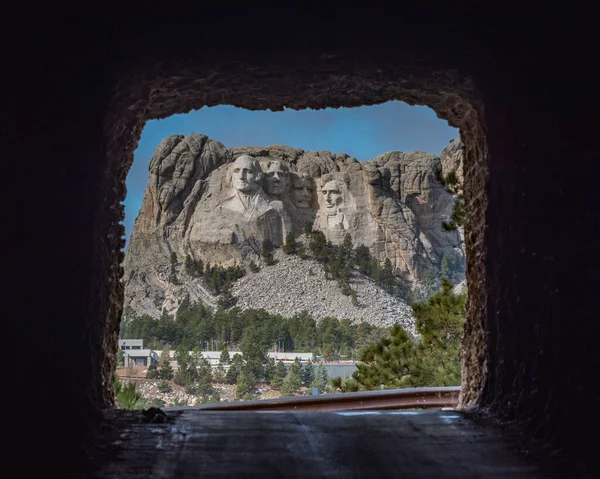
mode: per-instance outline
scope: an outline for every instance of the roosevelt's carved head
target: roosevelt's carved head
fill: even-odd
[[[297,208],[304,209],[308,209],[312,207],[315,188],[313,179],[307,175],[303,174],[301,175],[295,175],[293,178],[293,201]]]
[[[255,158],[248,155],[242,155],[233,162],[231,166],[231,179],[233,187],[237,190],[246,194],[254,194],[260,187],[263,173],[259,163]]]
[[[326,183],[321,189],[321,193],[323,197],[323,210],[328,216],[332,216],[338,214],[339,210],[344,207],[343,185],[340,181],[332,180]]]
[[[280,161],[273,161],[268,163],[265,179],[267,194],[280,198],[284,195],[289,174],[289,169],[287,165]]]

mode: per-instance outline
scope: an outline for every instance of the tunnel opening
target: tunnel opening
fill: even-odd
[[[185,397],[176,400],[176,406],[219,400],[266,398],[295,395],[297,374],[303,378],[299,393],[310,394],[312,381],[320,394],[336,392],[327,379],[352,375],[363,348],[385,337],[391,324],[400,324],[411,334],[416,333],[411,302],[424,301],[441,289],[441,277],[464,284],[465,256],[461,231],[443,229],[455,203],[455,191],[443,186],[450,173],[462,178],[462,143],[456,139],[458,132],[444,124],[430,109],[393,101],[372,107],[273,112],[243,110],[232,107],[205,108],[151,123],[144,129],[128,179],[125,222],[130,245],[125,257],[124,285],[125,303],[120,340],[121,350],[143,340],[143,351],[120,351],[117,372],[122,379],[133,382],[158,406],[172,405],[174,395]],[[231,166],[239,156],[250,155],[258,161],[261,175],[257,195],[279,210],[266,224],[268,209],[255,217],[237,216],[229,205],[236,197]],[[459,334],[446,333],[449,354],[435,348],[423,355],[442,354],[451,362],[438,358],[436,372],[419,373],[419,366],[400,383],[391,373],[383,381],[386,387],[459,386],[458,342]],[[328,215],[321,189],[333,178],[341,178],[343,221],[330,229],[324,220],[340,218]],[[270,388],[276,366],[271,362],[280,360],[295,372],[282,385]],[[316,243],[318,230],[335,243],[327,247],[328,257],[317,260]],[[191,361],[213,387],[197,396],[199,377],[186,367]],[[263,365],[246,374],[240,359],[231,364],[237,353]],[[265,234],[273,243],[276,259],[267,260],[260,236]],[[337,390],[373,389],[373,385],[345,381]],[[366,244],[371,253],[359,271],[359,244]],[[379,273],[391,256],[390,279]],[[295,246],[286,252],[285,244],[291,233]],[[351,248],[336,260],[335,248]],[[185,374],[178,370],[178,356],[182,356]],[[281,176],[273,190],[272,171]],[[246,395],[235,384],[242,381]],[[247,340],[258,327],[261,333]],[[378,219],[369,223],[367,214]],[[378,216],[385,205],[386,216]],[[211,376],[206,361],[214,368]]]
[[[384,81],[381,70],[372,71],[372,76],[334,75],[314,72],[304,77],[297,75],[288,79],[290,83],[270,81],[265,72],[255,76],[234,71],[214,75],[207,81],[206,72],[190,72],[176,78],[156,78],[149,81],[140,91],[140,84],[136,86],[137,93],[145,93],[133,102],[122,87],[111,102],[111,115],[105,120],[106,137],[111,139],[106,145],[107,169],[104,176],[108,180],[107,191],[115,192],[106,220],[111,216],[109,238],[115,238],[111,272],[107,285],[107,297],[112,298],[110,312],[102,323],[104,328],[101,366],[102,374],[102,401],[105,406],[114,404],[110,386],[115,366],[116,348],[123,293],[120,281],[121,270],[116,266],[122,263],[122,203],[125,195],[124,184],[143,125],[147,119],[160,118],[202,107],[229,104],[248,109],[263,109],[280,110],[285,107],[294,109],[368,105],[393,100],[404,101],[410,105],[419,104],[428,106],[451,125],[460,129],[461,139],[465,145],[464,174],[465,206],[467,211],[465,245],[467,252],[467,283],[469,291],[468,309],[462,355],[463,367],[461,405],[476,404],[485,379],[485,350],[483,321],[485,309],[484,259],[483,239],[486,198],[485,193],[486,167],[484,130],[481,101],[471,80],[450,71],[438,73],[411,71],[404,79],[394,72],[395,82]],[[243,93],[257,87],[257,80],[264,89],[269,84],[269,95]],[[228,89],[226,84],[237,85]],[[324,93],[315,95],[316,90]]]

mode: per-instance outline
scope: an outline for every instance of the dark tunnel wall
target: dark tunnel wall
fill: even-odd
[[[115,352],[121,294],[119,281],[120,218],[126,172],[145,118],[162,116],[209,104],[232,103],[251,108],[354,106],[397,98],[434,107],[439,115],[460,126],[470,145],[467,175],[472,217],[467,237],[471,320],[465,348],[466,366],[464,404],[489,407],[489,412],[516,422],[525,431],[581,457],[591,456],[591,446],[581,437],[593,427],[586,412],[600,404],[591,387],[597,385],[599,359],[592,345],[598,334],[595,279],[600,266],[594,240],[598,229],[595,181],[599,175],[593,126],[593,75],[578,72],[591,44],[586,27],[569,37],[556,35],[557,20],[565,21],[565,12],[539,11],[535,23],[497,14],[493,16],[453,6],[453,11],[404,9],[400,16],[386,10],[319,10],[318,14],[267,10],[227,12],[167,9],[154,12],[105,9],[84,17],[57,9],[28,16],[28,35],[4,50],[14,75],[3,78],[7,85],[3,121],[7,141],[3,159],[11,204],[3,213],[10,228],[4,291],[9,305],[9,331],[16,328],[20,371],[13,385],[17,391],[30,391],[33,374],[37,393],[15,397],[12,408],[38,413],[15,415],[14,434],[16,447],[30,447],[32,439],[45,442],[48,452],[77,440],[110,401],[111,354]],[[487,335],[477,329],[483,322]]]

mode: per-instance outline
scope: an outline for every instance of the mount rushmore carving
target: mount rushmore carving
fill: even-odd
[[[163,140],[150,161],[149,182],[127,249],[124,267],[126,305],[136,304],[132,298],[143,290],[165,289],[169,280],[160,271],[168,266],[173,252],[182,260],[188,255],[203,262],[225,266],[259,260],[263,242],[267,240],[278,246],[282,245],[288,232],[300,237],[307,222],[334,244],[339,244],[349,232],[355,245],[365,244],[378,261],[390,260],[396,274],[408,282],[418,283],[428,271],[438,271],[443,257],[464,265],[464,253],[460,231],[445,231],[440,225],[450,217],[455,199],[436,180],[436,172],[443,170],[440,157],[420,152],[388,152],[372,160],[360,162],[346,155],[327,152],[309,152],[283,146],[227,148],[203,135],[193,134],[187,137],[173,135]],[[460,148],[453,144],[453,156],[460,154]]]

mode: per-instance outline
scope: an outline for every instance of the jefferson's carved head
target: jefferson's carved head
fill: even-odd
[[[267,168],[265,181],[266,183],[266,189],[268,194],[277,197],[281,197],[284,195],[287,183],[287,179],[289,174],[289,169],[287,165],[280,161],[273,161],[268,164]]]
[[[295,206],[301,209],[307,209],[311,208],[313,201],[313,197],[315,189],[312,178],[307,175],[299,175],[293,177],[293,198]]]
[[[260,187],[260,183],[263,174],[259,162],[254,158],[248,155],[242,155],[235,160],[231,166],[231,174],[232,184],[235,189],[246,194],[254,194]]]
[[[322,187],[321,192],[323,196],[323,210],[328,216],[332,216],[338,214],[340,207],[343,207],[344,200],[342,186],[341,182],[334,180],[328,182]]]

